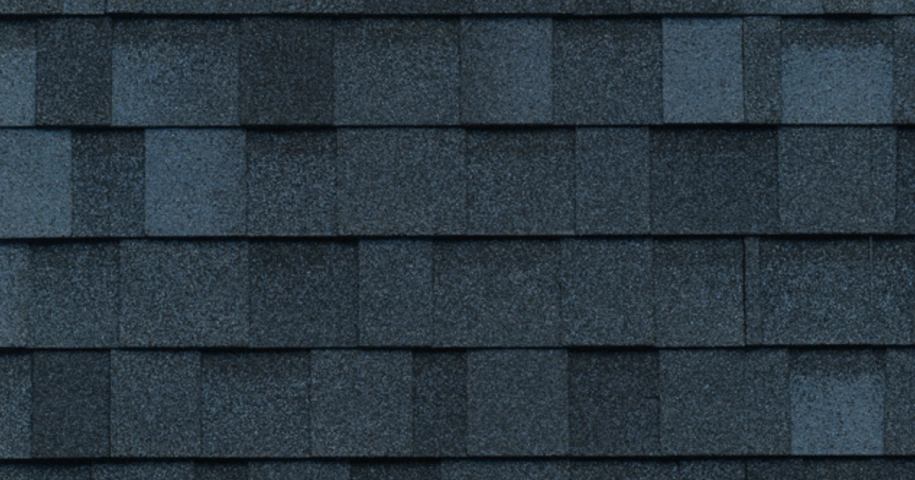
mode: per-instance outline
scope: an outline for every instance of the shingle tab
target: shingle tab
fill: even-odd
[[[435,296],[435,337],[437,346],[556,346],[561,341],[562,329],[560,318],[560,288],[558,274],[560,247],[558,243],[550,241],[519,241],[482,240],[478,241],[441,241],[433,245],[434,292]]]
[[[233,125],[238,123],[239,41],[236,20],[164,19],[130,19],[116,22],[114,26],[114,46],[112,52],[112,123],[116,125],[137,126]]]
[[[434,321],[432,242],[425,240],[360,240],[359,245],[359,344],[369,346],[432,346]]]
[[[333,52],[334,41],[332,23],[324,19],[249,17],[242,20],[242,35],[240,61],[240,115],[242,124],[319,124],[328,125],[333,122],[334,92],[334,75]]]
[[[37,58],[36,115],[38,124],[49,125],[103,125],[111,122],[111,24],[108,18],[85,18],[71,17],[43,21],[39,25],[37,39]]]
[[[880,455],[884,453],[884,431],[885,359],[882,351],[866,350],[854,351],[795,351],[791,358],[791,454],[796,455]]]
[[[728,123],[741,122],[744,117],[742,27],[741,18],[664,18],[663,23],[663,75],[664,121],[670,123]]]
[[[380,463],[376,462],[354,463],[351,468],[351,480],[437,480],[441,479],[441,471],[439,463],[430,461],[418,462],[394,462]]]
[[[466,454],[467,423],[467,364],[466,353],[461,351],[415,351],[413,355],[413,454],[418,456],[459,457]]]
[[[251,461],[249,465],[249,480],[299,480],[303,479],[316,480],[335,480],[350,479],[350,464],[343,462],[315,462],[309,461],[305,462]]]
[[[341,233],[349,235],[404,235],[459,234],[465,230],[466,201],[464,149],[465,131],[458,129],[343,129],[338,132],[338,190],[337,195]]]
[[[611,460],[571,462],[570,469],[572,479],[579,480],[690,480],[696,479],[719,480],[745,480],[745,466],[743,461],[714,459],[716,460],[656,461],[615,461]]]
[[[70,177],[71,173],[70,142],[70,133],[66,131],[11,129],[2,129],[0,133],[0,237],[8,238],[25,237],[61,237],[70,235],[72,206]]]
[[[569,239],[562,242],[561,280],[562,284],[562,317],[565,330],[563,344],[568,345],[645,345],[654,343],[652,315],[651,266],[651,242],[644,240],[616,239]]]
[[[716,14],[735,13],[738,9],[740,5],[740,0],[630,0],[633,13],[674,14],[695,13]],[[771,2],[774,0],[767,0]]]
[[[461,121],[466,124],[525,124],[550,123],[552,114],[552,88],[551,67],[552,45],[552,21],[548,18],[463,18],[461,25]]]
[[[579,128],[576,132],[576,146],[574,198],[575,208],[575,231],[579,234],[647,234],[650,229],[650,182],[651,164],[649,131],[645,128]]]
[[[731,346],[744,344],[743,277],[743,250],[741,241],[726,238],[714,239],[694,239],[659,239],[654,245],[652,255],[652,273],[654,292],[654,325],[656,344],[662,346]]]
[[[789,453],[789,355],[785,350],[660,350],[661,453],[665,455],[783,455]]]
[[[559,12],[567,14],[582,15],[604,15],[627,14],[631,13],[630,0],[559,0]]]
[[[106,1],[104,0],[62,0],[62,13],[73,15],[101,15],[105,13]]]
[[[775,129],[669,129],[651,131],[653,157],[651,177],[652,198],[651,217],[653,233],[668,234],[712,234],[763,233],[776,231],[778,222],[778,139]]]
[[[743,18],[743,71],[745,120],[748,123],[760,123],[771,124],[780,122],[782,114],[781,89],[781,46],[780,42],[781,26],[779,17],[753,16]]]
[[[787,480],[831,480],[839,478],[846,480],[912,480],[915,466],[910,460],[900,459],[872,458],[840,459],[795,458],[791,459],[753,460],[747,461],[747,480],[767,480],[775,478]]]
[[[250,289],[251,313],[250,342],[253,347],[292,347],[351,346],[356,344],[358,332],[358,265],[356,244],[339,242],[259,242],[251,244]]]
[[[364,0],[335,0],[331,1],[325,0],[271,0],[271,4],[273,12],[278,13],[359,13],[363,11]]]
[[[342,21],[336,25],[336,43],[334,51],[334,67],[336,86],[335,124],[342,125],[451,125],[459,122],[459,25],[456,19],[401,18],[365,18]]]
[[[888,329],[892,339],[879,343],[886,344],[900,343],[909,344],[915,333],[912,322],[907,319],[915,318],[915,260],[915,240],[895,237],[897,238],[872,238],[871,254],[873,261],[873,277],[871,281],[871,290],[873,305],[867,321],[882,320],[890,325]]]
[[[201,346],[246,345],[248,325],[248,245],[243,242],[217,242],[199,241],[187,242],[134,240],[121,243],[122,293],[122,313],[119,329],[119,340],[122,345],[143,347],[156,346]]]
[[[190,2],[183,0],[143,0],[143,13],[162,14],[249,14],[270,13],[270,0],[197,0]]]
[[[574,201],[573,190],[574,181],[575,133],[569,129],[531,130],[512,129],[508,130],[475,130],[467,133],[467,190],[468,230],[471,235],[551,235],[572,233],[574,226]]]
[[[8,464],[0,465],[0,477],[9,480],[88,480],[93,479],[93,470],[91,466],[87,465],[79,465],[67,463],[60,464]]]
[[[915,426],[915,405],[911,400],[915,394],[915,351],[908,349],[889,349],[886,353],[886,382],[884,446],[884,453],[891,455],[911,455],[915,450],[915,436],[913,436],[913,426]]]
[[[412,357],[409,351],[319,350],[312,352],[312,372],[311,401],[313,428],[312,450],[314,455],[323,457],[346,456],[409,456],[412,450]]]
[[[32,354],[32,426],[31,455],[38,458],[59,457],[106,457],[109,453],[109,405],[110,389],[109,353],[97,351],[39,351]]]
[[[202,358],[201,426],[201,455],[209,457],[304,457],[309,453],[311,433],[309,418],[309,358],[307,352],[260,352],[256,353],[203,353]]]
[[[663,119],[661,22],[656,19],[577,19],[555,20],[554,29],[553,71],[553,105],[555,122],[569,124],[631,124],[660,123]]]
[[[363,0],[363,12],[371,14],[391,14],[434,15],[443,15],[466,14],[471,12],[471,0]]]
[[[857,233],[880,232],[891,230],[895,214],[896,156],[895,131],[890,128],[817,127],[784,127],[779,130],[779,211],[782,231],[794,233]]]
[[[43,348],[109,348],[117,345],[117,328],[120,311],[118,244],[111,242],[93,243],[66,243],[31,246],[30,266],[31,276],[29,322],[29,346]]]
[[[113,456],[130,457],[185,457],[198,455],[200,442],[200,385],[201,355],[197,352],[130,351],[114,350],[111,355],[111,451]]]
[[[32,360],[30,354],[12,353],[0,354],[0,458],[6,459],[19,458],[27,458],[31,456],[32,402]]]
[[[442,466],[442,480],[449,480],[565,480],[569,479],[569,463],[564,461],[532,460],[469,460],[443,461]]]
[[[29,126],[35,123],[36,87],[37,68],[36,64],[37,52],[35,23],[30,21],[2,21],[0,25],[0,126]],[[2,2],[0,4],[0,13],[4,10]]]
[[[866,19],[785,19],[782,24],[781,91],[783,106],[782,122],[797,124],[858,124],[891,123],[893,111],[893,75],[892,26],[889,20],[876,18]]]
[[[569,426],[567,357],[565,350],[475,350],[468,352],[468,454],[472,456],[555,456],[567,453],[569,446]]]
[[[92,469],[92,480],[194,480],[194,464],[190,462],[160,461],[153,462],[135,462],[104,464],[95,464]]]
[[[61,0],[0,0],[0,14],[47,14],[60,13],[61,7]]]
[[[193,480],[248,480],[248,466],[247,461],[223,462],[198,461],[194,463],[194,473]]]
[[[0,249],[0,344],[4,347],[22,347],[27,345],[29,333],[28,311],[30,307],[29,250],[28,245],[20,244],[1,244]]]
[[[146,185],[145,231],[150,236],[218,236],[243,234],[245,230],[246,197],[245,192],[245,137],[241,130],[181,129],[152,129],[145,132],[145,163]]]
[[[896,178],[895,229],[896,233],[915,233],[915,129],[905,128],[898,128],[896,132]]]
[[[894,94],[893,109],[893,122],[909,124],[915,123],[915,18],[908,16],[900,16],[893,19],[894,56],[893,79]]]
[[[577,456],[644,455],[657,455],[660,449],[660,410],[658,381],[659,369],[658,354],[653,352],[569,352],[569,409],[570,453]]]
[[[559,0],[471,0],[473,13],[494,14],[522,14],[553,13],[557,11]]]

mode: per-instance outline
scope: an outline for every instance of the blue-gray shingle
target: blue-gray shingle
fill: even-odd
[[[239,86],[240,120],[242,124],[268,125],[289,124],[317,124],[328,125],[333,123],[334,101],[334,66],[333,61],[334,35],[333,24],[325,19],[279,18],[275,17],[247,17],[242,20],[242,31]]]
[[[782,115],[781,88],[781,27],[780,18],[771,16],[751,16],[743,18],[743,73],[745,121],[749,123],[757,123],[772,124],[780,122]]]
[[[71,142],[69,130],[58,130],[2,129],[0,133],[0,238],[36,237],[60,237],[69,236],[71,232],[72,201],[71,196]]]
[[[35,23],[31,21],[14,20],[0,22],[0,126],[29,126],[34,124],[35,118],[37,71],[37,48]],[[0,2],[0,13],[4,10]]]
[[[329,13],[333,14],[346,13],[359,13],[363,11],[364,0],[271,0],[272,11],[276,13]]]
[[[335,99],[334,119],[337,125],[445,125],[457,124],[459,120],[459,25],[456,19],[395,17],[391,18],[364,18],[343,20],[335,26],[336,44],[334,49]]]
[[[439,462],[429,461],[409,461],[407,462],[362,462],[352,463],[350,480],[441,480],[441,471]]]
[[[471,0],[473,13],[492,14],[527,14],[550,13],[556,12],[559,4],[559,0]]]
[[[560,318],[560,289],[558,273],[561,246],[555,241],[526,240],[522,241],[500,240],[437,241],[433,246],[435,321],[434,333],[437,346],[453,347],[472,346],[554,346],[559,344],[563,334]]]
[[[27,345],[29,333],[28,311],[30,307],[29,245],[23,244],[0,244],[0,346],[7,347],[22,347]]]
[[[9,480],[93,480],[93,468],[89,465],[80,465],[67,462],[56,464],[8,464],[0,465],[0,477]]]
[[[133,461],[122,463],[95,464],[92,468],[92,480],[195,480],[194,473],[194,464],[189,461],[160,461],[140,462]]]
[[[311,480],[340,480],[349,479],[351,470],[349,462],[307,461],[292,461],[288,462],[276,461],[250,461],[248,480],[300,480],[304,478]]]
[[[201,356],[199,352],[143,351],[129,351],[113,350],[111,354],[111,454],[116,457],[191,457],[200,453],[200,384]]]
[[[412,451],[412,395],[413,373],[411,352],[402,350],[380,351],[358,350],[317,350],[312,352],[311,372],[312,446],[313,455],[321,457],[380,456],[410,456]]]
[[[109,353],[105,351],[37,351],[32,354],[32,408],[31,456],[38,458],[50,458],[107,457],[109,453],[109,406],[110,388]]]
[[[461,121],[466,124],[527,124],[550,123],[552,115],[552,88],[551,67],[552,45],[552,22],[550,18],[468,18],[461,21]]]
[[[106,0],[105,8],[107,13],[140,13],[143,9],[143,0]]]
[[[559,12],[566,14],[581,15],[603,15],[628,14],[632,12],[630,0],[559,0]]]
[[[61,0],[0,0],[0,14],[11,14],[15,15],[30,14],[47,14],[60,13],[61,7]]]
[[[511,129],[507,130],[473,130],[468,132],[466,145],[467,205],[468,233],[476,235],[551,235],[572,233],[574,228],[574,203],[573,188],[574,182],[575,135],[571,129],[530,130]]]
[[[743,461],[715,459],[712,460],[682,460],[678,461],[638,460],[628,460],[572,461],[570,467],[571,478],[578,480],[691,480],[700,478],[710,480],[744,480],[745,466]]]
[[[570,19],[556,20],[554,24],[553,78],[553,118],[555,122],[567,124],[631,124],[660,123],[663,118],[661,21],[654,19]]]
[[[895,223],[895,233],[905,234],[910,233],[915,233],[915,129],[905,128],[898,128],[896,132],[897,142],[896,160]]]
[[[569,448],[569,425],[567,355],[565,350],[529,349],[501,349],[497,350],[473,350],[468,352],[468,430],[467,451],[469,456],[558,456],[566,454]]]
[[[121,284],[122,306],[119,330],[120,345],[139,347],[162,346],[180,347],[197,346],[235,346],[247,344],[248,314],[248,246],[243,242],[129,240],[121,244]]]
[[[789,453],[790,442],[789,419],[789,356],[787,351],[778,349],[758,350],[737,350],[706,349],[702,350],[660,350],[661,454],[668,455],[783,455]]]
[[[461,234],[465,230],[466,201],[464,149],[465,131],[458,129],[343,129],[338,132],[338,180],[337,201],[341,233],[349,235],[400,235]]]
[[[74,15],[100,15],[104,14],[106,9],[105,0],[62,0],[62,13]]]
[[[393,14],[432,15],[443,15],[466,14],[471,12],[471,0],[362,0],[363,5],[362,8],[363,12],[370,14]]]
[[[154,236],[215,236],[238,235],[245,233],[246,196],[245,191],[245,139],[243,131],[232,129],[154,129],[145,131],[145,186],[145,233]]]
[[[247,230],[248,235],[287,236],[333,235],[337,230],[336,205],[336,133],[329,130],[308,131],[249,131],[246,136]]]
[[[709,14],[719,14],[736,13],[741,5],[741,0],[631,0],[632,13],[667,14],[694,14],[698,13]]]
[[[911,349],[889,349],[886,353],[885,390],[885,412],[884,453],[888,455],[911,455],[915,450],[915,435],[913,435],[913,426],[915,426],[915,405],[911,400],[915,394],[915,352]]]
[[[239,47],[237,20],[175,19],[153,19],[124,19],[115,22],[112,55],[112,124],[127,126],[186,126],[197,125],[210,126],[233,125],[238,123]]]
[[[413,356],[413,454],[422,457],[459,457],[466,454],[467,426],[467,364],[466,351],[414,351]]]
[[[194,480],[248,480],[248,463],[244,460],[240,461],[224,462],[200,461],[194,462]]]
[[[451,460],[442,462],[442,480],[569,480],[569,465],[567,461],[533,460]]]
[[[908,16],[901,16],[893,18],[893,36],[894,40],[893,51],[894,58],[893,77],[893,121],[897,123],[911,124],[915,122],[915,18]]]
[[[358,327],[358,264],[356,244],[347,242],[271,242],[251,243],[250,291],[250,344],[257,347],[333,347],[352,346],[357,343]]]
[[[892,229],[895,215],[896,157],[896,137],[893,128],[829,127],[784,127],[779,130],[778,203],[782,231],[793,233],[860,233],[883,232]]]
[[[91,243],[60,243],[31,246],[29,267],[30,273],[29,346],[43,348],[109,348],[117,346],[117,335],[120,304],[119,286],[120,280],[118,244],[113,242]]]
[[[741,122],[744,117],[742,23],[741,18],[664,18],[663,23],[663,77],[664,121],[670,123],[728,123]]]
[[[198,0],[191,2],[180,0],[143,0],[143,12],[154,14],[257,14],[270,13],[271,0]]]
[[[903,459],[877,458],[789,458],[787,459],[756,459],[747,461],[746,469],[747,475],[746,480],[767,480],[775,478],[787,480],[830,480],[840,478],[844,480],[909,480],[913,478],[913,469],[915,465],[911,460]]]
[[[201,409],[201,455],[209,457],[303,457],[309,454],[311,436],[309,402],[309,358],[307,352],[247,352],[243,353],[203,353],[201,362],[202,374]]]
[[[0,458],[7,459],[22,459],[31,457],[32,405],[32,361],[31,354],[15,353],[0,354]]]
[[[781,93],[783,105],[782,122],[792,124],[872,124],[891,123],[893,112],[893,30],[889,20],[877,18],[863,19],[814,19],[799,18],[782,20]]]

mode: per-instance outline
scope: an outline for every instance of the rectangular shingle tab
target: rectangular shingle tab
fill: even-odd
[[[30,305],[29,246],[24,244],[0,244],[0,346],[7,347],[21,347],[27,345],[29,334],[28,312]]]
[[[661,350],[660,356],[661,452],[666,455],[786,455],[790,446],[789,417],[789,356],[787,351],[775,349],[759,350]]]
[[[413,355],[413,453],[417,456],[459,457],[466,454],[467,424],[467,362],[466,351],[416,351]]]
[[[242,124],[317,124],[328,125],[333,122],[334,92],[334,71],[333,56],[334,34],[331,21],[322,19],[250,17],[243,19],[240,62],[240,115]]]
[[[783,104],[782,122],[796,124],[884,124],[893,121],[893,29],[889,20],[880,18],[858,19],[799,19],[784,19],[782,24],[781,93]]]
[[[664,121],[670,123],[730,123],[741,122],[744,118],[742,23],[740,18],[664,18],[663,23],[663,75]]]
[[[396,18],[367,18],[344,20],[336,25],[336,44],[334,49],[335,103],[335,123],[341,125],[453,125],[459,122],[459,69],[460,63],[459,22],[455,19]]]
[[[763,233],[776,231],[778,223],[778,137],[775,129],[717,129],[671,129],[655,130],[651,132],[653,155],[651,179],[652,196],[651,217],[653,233],[668,234],[712,234]]]
[[[573,189],[574,181],[575,135],[572,129],[530,130],[511,129],[507,130],[475,130],[468,132],[466,149],[468,230],[471,235],[551,235],[572,233],[574,226],[574,202]]]
[[[189,457],[199,454],[200,438],[200,386],[201,354],[196,352],[125,351],[113,350],[111,356],[111,454],[117,457]]]
[[[654,325],[656,344],[662,346],[735,346],[744,344],[743,271],[743,247],[741,241],[727,238],[709,239],[660,239],[655,242],[652,253],[652,274],[654,293]]]
[[[0,478],[11,480],[97,480],[93,476],[93,471],[92,466],[77,464],[69,462],[55,464],[10,464],[0,465]]]
[[[308,461],[286,462],[278,461],[250,461],[249,466],[249,480],[300,480],[304,478],[312,480],[334,480],[349,479],[351,470],[349,462]]]
[[[248,344],[248,245],[243,242],[220,242],[198,241],[189,242],[132,240],[121,243],[122,280],[121,284],[122,308],[119,329],[120,345],[139,347],[162,346],[235,346]]]
[[[720,480],[745,480],[745,466],[743,461],[714,459],[716,460],[687,460],[675,461],[629,460],[572,461],[570,467],[571,478],[577,480],[603,480],[608,479],[631,480],[691,480],[695,479]]]
[[[773,124],[780,122],[782,114],[781,89],[781,26],[779,17],[761,16],[751,16],[743,18],[743,73],[745,121],[749,123]]]
[[[363,0],[363,12],[371,14],[400,14],[443,15],[466,14],[471,12],[471,0]]]
[[[466,196],[464,154],[465,138],[464,131],[459,129],[343,129],[338,132],[338,184],[337,199],[341,233],[349,235],[407,235],[458,234],[464,231]]]
[[[94,465],[92,469],[92,480],[194,480],[194,463],[187,461],[156,461],[154,462],[135,462],[100,464]]]
[[[109,353],[100,351],[39,351],[32,354],[32,428],[31,453],[33,457],[43,458],[54,457],[107,457],[109,453],[109,405],[110,389]]]
[[[884,453],[890,455],[911,455],[915,450],[915,435],[913,435],[913,426],[915,426],[915,405],[911,400],[915,394],[915,350],[909,349],[889,349],[886,353],[886,367],[885,378],[886,384],[884,446]]]
[[[340,242],[256,242],[251,244],[250,292],[250,344],[257,347],[339,347],[356,345],[358,333],[358,269],[357,248],[355,243]]]
[[[160,14],[257,14],[270,12],[270,0],[196,0],[191,2],[183,0],[143,0],[143,13]]]
[[[904,123],[908,124],[915,123],[915,19],[911,16],[900,16],[893,19],[894,56],[893,79],[894,94],[893,107],[893,120],[898,123]]]
[[[87,18],[71,17],[42,21],[39,25],[37,39],[37,60],[36,115],[38,124],[49,125],[104,125],[110,123],[111,104],[111,24],[108,18]]]
[[[532,240],[518,241],[492,240],[468,241],[439,241],[433,245],[433,256],[435,307],[435,338],[437,346],[556,346],[561,341],[562,329],[560,318],[560,288],[558,274],[560,246],[557,242]]]
[[[149,126],[234,125],[238,123],[239,43],[237,21],[230,20],[174,19],[124,19],[114,23],[114,41],[112,51],[112,124],[126,126]]]
[[[30,354],[14,353],[0,354],[0,459],[27,458],[31,456],[32,407],[32,359]]]
[[[552,115],[552,89],[551,66],[553,28],[551,18],[463,18],[461,24],[461,121],[466,124],[527,124],[550,123]]]
[[[895,196],[896,200],[895,207],[895,233],[915,233],[915,129],[907,128],[898,128],[896,132],[896,187]]]
[[[523,14],[552,13],[557,11],[559,0],[470,0],[472,3],[473,13],[494,14]]]
[[[746,461],[747,480],[767,480],[775,478],[787,480],[831,480],[840,478],[844,480],[909,480],[913,478],[913,469],[915,465],[911,460],[901,459],[875,458],[836,459],[810,458],[790,458],[788,459],[757,459]]]
[[[46,130],[4,129],[0,132],[0,238],[32,237],[62,237],[70,235],[72,207],[71,190],[71,142],[69,130]]]
[[[47,14],[60,13],[61,9],[61,0],[0,0],[0,14],[11,14],[15,15],[28,14]]]
[[[569,447],[569,425],[567,355],[565,350],[526,350],[505,349],[501,350],[475,350],[468,352],[468,455],[473,456],[557,456],[567,454]]]
[[[440,463],[429,461],[411,462],[390,462],[382,463],[376,462],[354,463],[351,467],[351,480],[437,480],[441,479]]]
[[[62,5],[62,13],[74,15],[101,15],[105,13],[105,0],[63,0]]]
[[[735,13],[740,6],[740,0],[630,0],[633,13],[672,14],[689,14],[694,13],[717,14]]]
[[[120,303],[119,288],[120,280],[118,244],[113,242],[93,243],[64,243],[32,246],[30,257],[31,285],[29,319],[29,346],[47,348],[109,348],[117,345],[117,331]]]
[[[657,455],[660,450],[660,410],[658,381],[659,365],[657,352],[569,352],[569,409],[570,453],[577,456],[620,456]]]
[[[33,21],[0,21],[0,126],[31,126],[35,121],[37,62],[36,26]],[[3,4],[0,2],[0,12],[4,11]]]
[[[248,465],[246,461],[223,462],[198,461],[194,463],[194,480],[248,480]]]
[[[146,177],[145,206],[145,232],[153,236],[217,236],[244,234],[246,217],[245,154],[245,135],[240,129],[152,129],[145,132],[145,173]]]
[[[409,351],[317,350],[312,352],[311,406],[313,426],[312,451],[315,456],[327,457],[346,456],[409,456],[412,451],[412,387],[413,379],[412,356]]]
[[[654,19],[572,19],[556,20],[554,24],[553,78],[553,106],[555,122],[571,124],[629,124],[660,123],[663,118],[661,21]]]
[[[895,214],[896,156],[896,138],[893,128],[831,127],[784,127],[779,130],[779,163],[778,167],[779,209],[782,231],[793,233],[861,233],[884,232],[892,229]]]
[[[442,462],[442,480],[495,480],[514,479],[537,480],[569,480],[569,463],[564,461],[534,460],[454,460]]]

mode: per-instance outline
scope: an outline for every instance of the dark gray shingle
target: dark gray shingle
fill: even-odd
[[[101,15],[105,13],[105,0],[62,0],[62,11],[64,14],[79,15]]]
[[[911,455],[915,450],[915,436],[913,436],[913,426],[915,426],[915,405],[911,400],[915,394],[915,351],[908,349],[889,349],[886,353],[886,367],[885,378],[886,384],[884,446],[884,453],[890,455]]]
[[[358,266],[356,243],[335,242],[276,242],[262,243],[251,243],[250,291],[250,344],[259,347],[292,347],[351,346],[356,344],[358,332]]]
[[[194,480],[248,480],[248,465],[246,461],[224,462],[197,461],[194,465]]]
[[[454,460],[442,462],[442,480],[569,480],[569,463],[564,461],[534,460]]]
[[[552,241],[525,241],[482,240],[478,241],[444,241],[433,244],[433,261],[435,304],[435,338],[437,346],[554,346],[559,344],[563,334],[560,318],[560,288],[558,276],[559,244]]]
[[[93,478],[93,470],[91,466],[87,465],[78,465],[67,463],[60,464],[48,464],[44,465],[36,464],[10,464],[0,465],[0,477],[9,480],[96,480],[98,477]],[[100,480],[109,480],[103,478]]]
[[[915,129],[905,128],[898,128],[896,132],[896,156],[895,229],[896,233],[905,234],[915,233]]]
[[[370,14],[403,14],[442,15],[465,14],[470,13],[471,0],[362,0],[363,6],[363,11]]]
[[[131,240],[121,243],[122,281],[121,285],[122,305],[119,333],[120,345],[141,347],[158,346],[235,346],[248,344],[248,246],[245,242],[168,241]]]
[[[410,351],[326,350],[312,351],[311,407],[312,411],[312,451],[315,456],[325,457],[348,456],[409,456],[412,451],[412,390],[413,378],[412,357]]]
[[[900,459],[870,458],[843,459],[825,458],[793,458],[791,459],[757,459],[747,461],[747,480],[767,480],[776,478],[787,480],[831,480],[840,478],[844,480],[910,480],[914,478],[913,473],[915,466],[910,460]]]
[[[656,14],[691,13],[721,14],[730,13],[735,13],[740,7],[741,0],[631,0],[632,13],[652,13]]]
[[[304,457],[309,453],[311,436],[309,402],[309,387],[310,377],[308,352],[248,352],[244,353],[203,353],[202,358],[201,425],[201,455],[209,457]]]
[[[4,347],[22,347],[27,345],[29,333],[28,311],[30,307],[29,246],[24,244],[0,244],[0,344]]]
[[[364,0],[271,0],[271,4],[273,12],[278,13],[358,13],[363,11]]]
[[[29,458],[31,455],[32,407],[32,354],[12,353],[0,354],[0,459]]]
[[[111,454],[117,457],[188,457],[198,455],[200,443],[200,386],[201,354],[196,352],[134,351],[113,350],[111,356]],[[144,468],[166,468],[167,464],[153,463]]]
[[[334,66],[333,62],[334,34],[332,23],[324,19],[278,18],[273,17],[247,17],[242,22],[242,35],[240,61],[240,119],[242,124],[319,124],[328,125],[333,123],[334,93]]]
[[[915,18],[907,15],[893,18],[894,58],[893,77],[894,96],[893,105],[893,120],[898,123],[910,124],[915,122]]]
[[[594,461],[573,461],[570,466],[571,478],[577,480],[691,480],[695,479],[720,480],[741,480],[745,478],[744,461],[714,460],[696,460],[674,461],[631,460],[619,461],[608,460]]]
[[[771,124],[778,123],[782,116],[781,87],[781,29],[780,18],[765,16],[750,16],[743,19],[743,71],[745,122],[750,123],[762,123]]]
[[[414,351],[413,356],[413,453],[417,456],[458,457],[466,455],[467,423],[467,364],[466,353],[461,351]]]
[[[316,480],[350,480],[350,463],[341,462],[309,461],[290,462],[268,461],[250,461],[249,466],[249,480],[299,480],[303,479]]]
[[[661,69],[662,49],[661,22],[655,19],[567,19],[555,21],[553,37],[553,106],[555,122],[570,124],[628,124],[661,123],[663,116],[662,73]]]
[[[28,14],[45,14],[60,13],[61,9],[61,0],[0,0],[0,14],[11,14],[15,15]]]
[[[247,14],[270,13],[271,0],[197,0],[190,2],[183,0],[143,0],[143,13],[162,14]]]
[[[426,125],[457,124],[459,120],[459,25],[456,19],[430,19],[401,17],[397,18],[365,18],[341,21],[335,26],[336,40],[334,59],[336,88],[334,122],[339,125]]]
[[[559,0],[472,0],[472,9],[474,13],[495,14],[520,14],[553,13],[557,11]]]
[[[378,462],[354,463],[351,468],[351,480],[437,480],[441,479],[440,463],[431,461],[423,462],[410,461],[412,462],[394,462],[380,463]]]
[[[0,237],[8,238],[27,237],[58,237],[70,235],[72,207],[70,178],[71,172],[71,142],[69,130],[58,130],[1,129],[0,134]]]
[[[475,350],[468,352],[468,433],[467,448],[469,456],[557,456],[567,454],[569,447],[569,428],[567,355],[565,350],[524,350],[503,349],[499,350]]]
[[[466,124],[533,124],[550,122],[552,111],[552,90],[551,67],[552,45],[552,22],[550,18],[463,18],[461,25],[461,121]]]
[[[84,457],[107,457],[109,453],[109,408],[110,388],[109,353],[105,351],[37,351],[32,354],[32,422],[31,455],[38,458],[61,457],[67,458]]]
[[[184,462],[168,461],[156,461],[152,462],[135,462],[100,464],[95,464],[92,468],[92,480],[196,480],[194,476],[194,464],[188,461]]]
[[[37,62],[36,28],[33,21],[0,21],[0,126],[31,126],[35,121]],[[0,0],[0,12],[4,11],[2,0]]]

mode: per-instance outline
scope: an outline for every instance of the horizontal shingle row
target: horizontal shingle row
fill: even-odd
[[[537,347],[622,345],[691,346],[788,345],[905,345],[913,343],[915,289],[909,279],[915,267],[915,242],[908,238],[796,239],[752,238],[499,240],[219,241],[130,240],[121,242],[0,244],[0,347],[61,348],[170,347],[230,347],[274,348],[415,346],[454,347]]]
[[[129,126],[552,124],[561,125],[621,125],[698,123],[883,124],[915,122],[915,21],[910,17],[857,19],[823,19],[764,17],[728,18],[595,19],[527,17],[515,18],[316,18],[252,17],[242,19],[74,18],[0,21],[0,126],[118,125]]]
[[[915,131],[907,129],[833,126],[829,127],[729,128],[428,129],[420,128],[282,130],[238,129],[56,130],[0,129],[0,238],[243,236],[530,235],[659,235],[884,233],[905,234],[915,233]]]
[[[162,458],[501,457],[710,456],[913,455],[915,418],[909,399],[915,394],[915,353],[910,349],[768,349],[626,350],[501,349],[497,350],[326,350],[258,352],[180,351],[48,351],[0,354],[0,412],[0,458]]]

